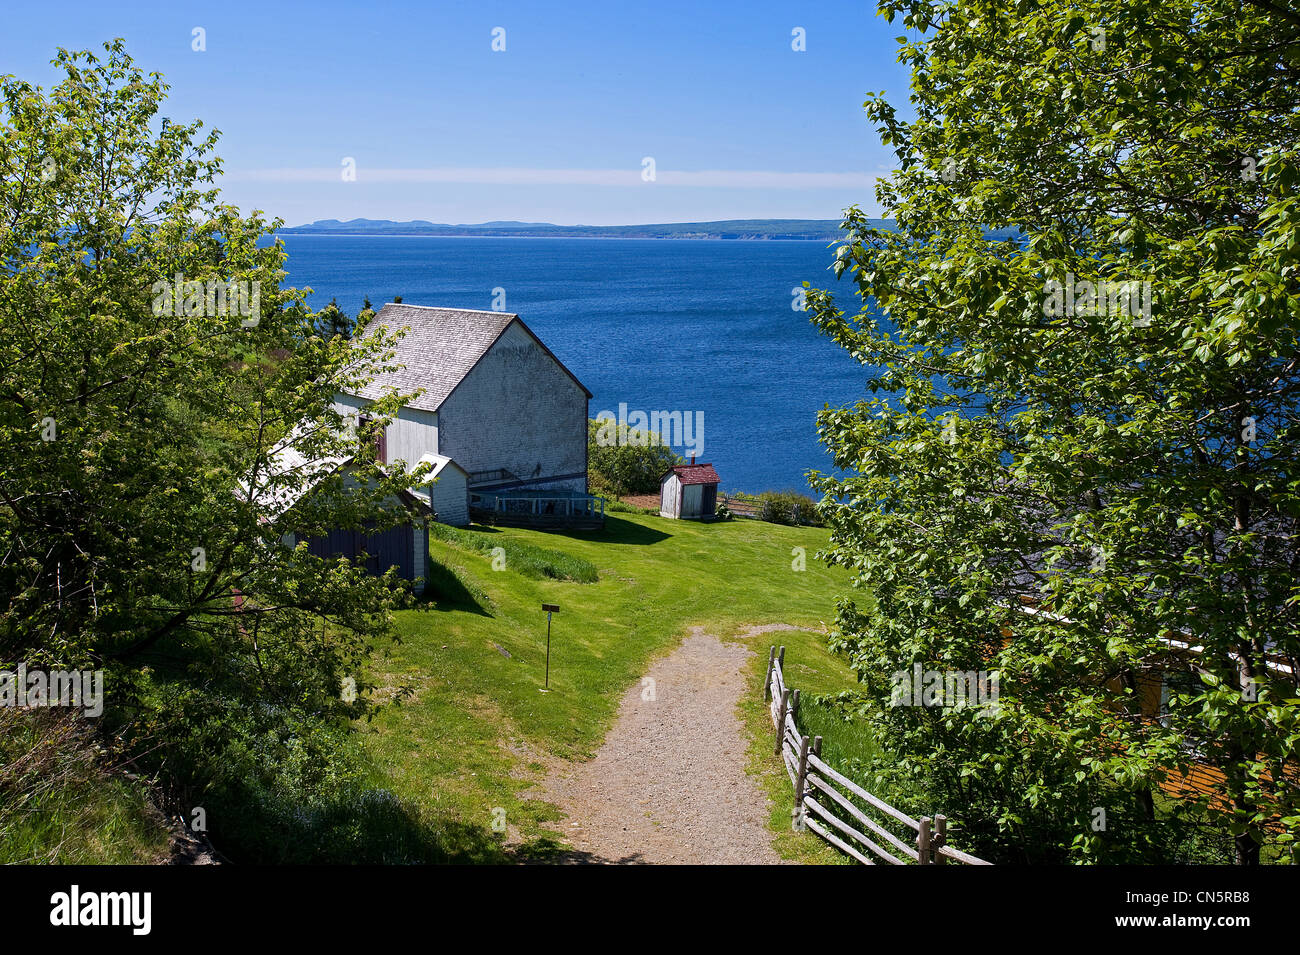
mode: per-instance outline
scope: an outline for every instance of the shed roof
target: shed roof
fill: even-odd
[[[683,485],[705,484],[720,484],[720,478],[710,463],[702,463],[700,464],[680,465],[672,467],[661,479],[666,478],[671,474],[676,474]]]
[[[328,478],[340,470],[353,464],[355,458],[350,454],[311,458],[305,455],[298,446],[304,435],[304,429],[300,424],[272,449],[267,459],[268,467],[256,484],[249,478],[239,481],[237,495],[246,500],[258,499],[262,521],[279,518]],[[397,495],[407,507],[427,507],[426,503],[408,491],[402,491]],[[447,464],[459,468],[451,459],[445,458],[445,464],[437,466],[439,471]],[[380,465],[380,471],[388,470]]]
[[[450,457],[433,453],[427,453],[422,455],[417,464],[429,463],[432,467],[429,476],[431,480],[440,477],[443,471],[448,468],[452,468],[461,472],[461,474],[468,478],[468,472]]]
[[[590,398],[591,394],[535,334],[514,313],[442,308],[394,303],[384,305],[367,326],[362,338],[382,327],[392,332],[405,328],[407,334],[396,343],[394,361],[402,367],[378,375],[358,391],[358,397],[375,400],[394,390],[404,394],[423,391],[408,403],[410,407],[435,412],[511,324],[517,322]]]
[[[238,496],[246,500],[258,500],[263,519],[277,518],[328,477],[353,460],[350,454],[311,458],[303,454],[299,447],[306,429],[300,424],[273,448],[267,458],[267,467],[256,482],[251,474],[239,482]]]

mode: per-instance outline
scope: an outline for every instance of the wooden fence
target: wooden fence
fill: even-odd
[[[743,518],[760,519],[761,505],[755,502],[742,500],[724,495],[719,498],[719,503],[726,506],[733,516]]]
[[[783,673],[785,647],[771,647],[764,692],[775,731],[774,754],[781,758],[794,789],[794,820],[862,864],[928,865],[952,862],[974,865],[992,864],[946,845],[946,818],[942,815],[914,819],[867,791],[828,765],[821,757],[821,737],[810,738],[800,732],[797,722],[799,691],[787,688]],[[842,812],[832,811],[832,804]]]
[[[815,524],[815,512],[807,505],[797,505],[789,514],[783,515],[778,507],[770,501],[758,500],[748,500],[720,494],[718,503],[727,507],[732,516],[788,524],[791,517],[796,525],[810,526]]]

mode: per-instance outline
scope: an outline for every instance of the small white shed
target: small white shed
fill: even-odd
[[[470,523],[469,508],[468,473],[451,458],[437,454],[427,453],[421,456],[418,463],[434,465],[428,484],[414,491],[427,500],[440,523],[463,527]]]
[[[721,480],[710,463],[692,464],[674,466],[661,479],[661,505],[660,516],[675,519],[712,519],[716,514],[718,486]]]

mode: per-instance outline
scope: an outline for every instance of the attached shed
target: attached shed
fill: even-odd
[[[404,488],[388,503],[404,509],[408,518],[382,531],[371,526],[361,528],[332,528],[317,537],[290,530],[280,538],[285,546],[292,548],[300,541],[306,540],[309,553],[324,558],[342,556],[364,565],[371,573],[380,574],[395,566],[401,578],[412,582],[415,593],[423,592],[428,568],[428,522],[431,517],[429,499]],[[339,456],[308,459],[300,451],[301,429],[294,429],[271,454],[269,468],[259,475],[260,480],[256,486],[241,481],[240,496],[257,501],[264,522],[278,521],[293,527],[291,510],[303,499],[317,490],[326,479],[336,474],[341,476],[344,489],[355,488],[363,478],[356,474],[352,456]],[[463,470],[448,461],[461,476],[461,508],[467,508]]]
[[[429,463],[433,466],[429,483],[421,488],[413,489],[413,493],[427,502],[433,510],[436,520],[445,524],[461,527],[467,526],[470,522],[469,507],[469,475],[460,465],[447,456],[430,453],[420,456],[419,464]]]
[[[705,463],[697,464],[673,466],[661,479],[661,517],[677,519],[712,519],[716,513],[719,477],[711,464]]]
[[[391,567],[397,567],[399,578],[412,582],[415,594],[424,592],[428,566],[428,507],[415,495],[404,490],[398,499],[410,515],[409,520],[381,531],[368,528],[364,530],[333,528],[324,535],[304,538],[312,555],[327,559],[343,556],[354,562],[363,564],[370,573],[380,576]]]

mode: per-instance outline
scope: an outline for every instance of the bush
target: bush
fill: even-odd
[[[649,508],[637,506],[614,498],[606,498],[605,509],[607,513],[659,514],[659,506]]]
[[[756,517],[767,522],[793,526],[800,525],[822,526],[822,522],[817,512],[813,499],[792,489],[781,491],[770,491],[755,495],[735,495],[737,499],[757,505]]]
[[[236,699],[205,700],[187,713],[183,725],[190,735],[172,756],[171,779],[180,785],[171,798],[183,816],[196,806],[203,807],[211,839],[234,862],[244,864],[391,864],[500,861],[500,853],[489,834],[434,818],[414,803],[377,784],[380,775],[367,763],[347,723],[300,717],[274,706],[248,708]]]

